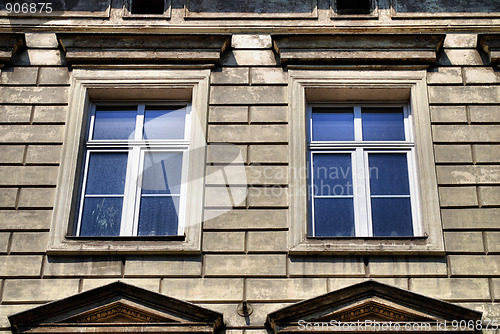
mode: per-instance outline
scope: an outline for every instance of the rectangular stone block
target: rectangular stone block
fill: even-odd
[[[10,237],[10,233],[6,232],[0,232],[0,253],[7,253],[8,249],[8,245]]]
[[[477,46],[477,41],[478,37],[477,34],[468,34],[452,33],[448,33],[444,41],[444,48],[466,48],[475,49]]]
[[[79,279],[12,279],[5,281],[3,300],[5,302],[24,302],[28,303],[33,302],[47,302],[64,298],[79,292]]]
[[[453,49],[445,49],[441,55],[438,60],[439,65],[446,66],[480,66],[484,65],[484,64],[478,51],[474,49],[467,49],[463,50]]]
[[[150,257],[143,256],[139,257],[130,257],[126,258],[125,269],[125,276],[145,277],[149,276],[154,277],[164,277],[168,276],[172,277],[181,276],[196,276],[201,275],[201,267],[202,265],[200,257],[177,256],[158,256]]]
[[[39,77],[38,81],[39,85],[68,85],[69,83],[70,75],[67,67],[41,67],[39,73]]]
[[[38,72],[38,68],[34,67],[11,67],[2,70],[0,78],[0,84],[5,85],[36,85],[37,81]]]
[[[210,187],[207,186],[205,189],[205,206],[210,207],[223,207],[232,208],[245,207],[247,198],[247,188],[244,186],[237,186],[225,187],[221,186],[217,187],[214,186]]]
[[[0,123],[23,124],[27,124],[30,122],[31,112],[31,106],[21,106],[9,105],[0,106]]]
[[[64,132],[64,127],[60,125],[0,125],[0,141],[4,143],[61,143]]]
[[[485,142],[483,143],[495,142],[495,143],[500,141],[500,125],[433,125],[432,128],[434,142],[452,143],[469,142]]]
[[[451,276],[498,276],[500,269],[500,255],[449,255],[449,261],[451,272]]]
[[[287,185],[288,181],[288,172],[286,166],[207,166],[206,173],[207,175],[206,180],[206,184],[217,185],[248,185],[246,184],[255,185]]]
[[[500,102],[500,87],[496,86],[428,86],[429,94],[429,102],[432,104],[492,104]]]
[[[225,279],[211,278],[184,278],[180,279],[166,279],[162,280],[162,292],[169,296],[192,302],[209,302],[223,301],[228,302],[232,301],[237,302],[243,299],[244,284],[243,279]]]
[[[288,163],[289,159],[288,155],[289,151],[288,145],[249,145],[249,162],[254,163]]]
[[[25,146],[26,145],[0,145],[0,164],[21,164],[23,161]]]
[[[272,46],[272,40],[271,35],[257,34],[232,34],[231,44],[232,48],[237,49],[270,49]]]
[[[0,185],[9,186],[21,185],[32,186],[55,185],[57,180],[58,167],[54,166],[0,166]]]
[[[66,62],[61,53],[60,50],[56,50],[48,49],[44,50],[40,49],[28,49],[20,54],[19,56],[14,59],[14,64],[20,66],[58,66],[65,65]]]
[[[29,145],[27,149],[26,164],[59,164],[61,157],[61,145]]]
[[[44,104],[67,103],[68,88],[64,87],[2,87],[2,93],[0,96],[0,103],[34,104]]]
[[[485,240],[487,245],[487,249],[489,253],[500,253],[500,241],[499,243],[500,237],[500,232],[496,232],[492,231],[493,232],[486,232],[485,235]],[[500,293],[499,295],[495,295],[500,297]]]
[[[48,210],[22,210],[18,211],[10,210],[0,210],[0,230],[30,230],[49,229],[52,215],[52,211]]]
[[[251,231],[247,233],[247,252],[282,252],[287,251],[288,247],[287,231]]]
[[[279,254],[275,255],[263,254],[254,254],[250,255],[204,255],[205,276],[210,276],[286,276],[286,255]]]
[[[10,328],[10,323],[8,319],[8,315],[9,316],[35,307],[39,305],[27,304],[24,304],[20,305],[0,305],[0,328]],[[2,333],[6,334],[10,334],[13,332],[7,330]],[[0,331],[1,334],[2,332],[3,331]]]
[[[479,195],[478,193],[479,198],[479,202],[481,206],[499,206],[500,204],[500,186],[480,186],[482,187],[478,187]]]
[[[324,257],[294,257],[289,257],[289,274],[292,276],[321,276],[330,277],[334,276],[338,277],[347,276],[365,276],[365,266],[362,258],[358,257],[338,257],[334,258]]]
[[[500,228],[500,221],[497,219],[500,215],[500,209],[494,208],[485,208],[477,209],[471,208],[473,209],[447,209],[441,210],[443,225],[444,229],[496,229]]]
[[[2,255],[0,258],[0,276],[25,277],[39,277],[41,269],[42,261],[42,255]]]
[[[49,232],[14,232],[12,236],[11,249],[11,253],[43,253],[46,251],[49,234]]]
[[[18,204],[19,208],[52,208],[54,205],[55,188],[21,188]]]
[[[439,187],[439,194],[441,207],[448,207],[471,206],[478,206],[478,202],[477,195],[475,187]]]
[[[464,78],[466,84],[493,84],[500,83],[500,72],[495,72],[493,68],[464,68]]]
[[[64,124],[66,120],[66,114],[67,106],[35,106],[34,109],[33,120],[34,124],[41,123],[59,123]]]
[[[500,303],[489,303],[481,302],[473,303],[470,302],[466,303],[456,303],[457,305],[475,310],[482,312],[482,320],[490,320],[490,329],[493,323],[493,320],[498,320],[500,316]],[[488,334],[497,334],[492,332],[488,332]],[[483,332],[487,333],[486,332],[483,328]]]
[[[282,68],[264,68],[254,67],[250,69],[250,82],[253,84],[287,84],[287,75]]]
[[[472,123],[500,123],[500,106],[469,106],[470,119]]]
[[[467,115],[467,111],[465,106],[430,106],[431,116],[431,121],[434,123],[468,123]]]
[[[488,278],[411,278],[410,283],[411,291],[447,301],[481,300],[490,301],[490,296]]]
[[[264,209],[255,209],[251,210],[231,210],[227,211],[223,210],[205,210],[205,217],[210,217],[211,219],[206,219],[204,226],[205,229],[243,229],[247,230],[256,229],[282,229],[287,227],[287,210],[279,209],[266,210]]]
[[[211,106],[209,113],[209,123],[248,123],[248,106]]]
[[[80,257],[76,258],[72,257],[49,257],[45,260],[43,277],[74,276],[86,276],[117,277],[121,276],[121,269],[122,263],[120,259],[108,257]]]
[[[211,84],[249,84],[250,81],[249,68],[237,67],[224,67],[219,70],[212,71],[211,76]]]
[[[287,107],[283,106],[250,106],[250,123],[284,123],[288,122],[288,112]]]
[[[247,299],[250,301],[297,301],[315,297],[326,293],[327,289],[326,278],[288,278],[286,279],[247,279]]]
[[[34,48],[34,49],[38,48],[45,49],[53,49],[58,47],[58,42],[57,37],[55,33],[43,33],[38,32],[34,33],[25,33],[26,46],[29,48]]]
[[[439,67],[427,73],[427,84],[462,84],[463,79],[462,78],[462,69],[459,67]]]
[[[151,291],[159,293],[160,291],[160,284],[161,279],[157,278],[122,278],[118,279],[114,278],[102,279],[84,278],[82,285],[82,291],[85,291],[96,288],[113,283],[118,281]]]
[[[467,252],[472,253],[480,253],[484,252],[482,232],[444,232],[445,246],[446,252],[458,252],[463,253]]]
[[[472,150],[470,145],[435,145],[434,148],[436,163],[473,163],[472,156]]]
[[[208,136],[208,141],[212,143],[260,143],[258,142],[267,143],[287,143],[288,140],[287,125],[209,125]]]
[[[223,65],[226,66],[276,66],[277,62],[274,54],[272,50],[233,50],[227,54],[227,55],[223,60]]]
[[[247,202],[249,207],[288,207],[288,188],[274,186],[276,187],[252,187],[248,189],[248,195]]]
[[[286,104],[288,99],[287,94],[287,86],[211,86],[210,103],[213,104],[233,104],[237,105],[246,104]]]
[[[3,208],[15,208],[18,189],[16,188],[0,188],[0,207]]]
[[[446,259],[441,257],[433,258],[423,258],[401,257],[370,257],[369,268],[370,275],[376,277],[381,276],[404,277],[419,276],[432,277],[447,276],[447,268]]]
[[[478,163],[497,163],[500,159],[500,145],[473,145],[474,155],[475,153],[475,158]]]
[[[479,166],[438,166],[436,167],[438,183],[442,185],[467,184],[494,184],[500,182],[500,166],[492,165],[483,165]]]
[[[245,232],[208,232],[204,231],[203,234],[203,252],[245,252]]]
[[[371,280],[385,284],[386,284],[408,290],[408,278],[374,278],[376,279],[368,278],[363,278],[332,278],[328,279],[328,286],[329,292],[341,289],[356,284],[369,280]]]
[[[243,164],[247,162],[247,145],[236,145],[227,143],[221,143],[219,144],[213,144],[207,145],[207,163],[228,164],[232,163],[239,164]]]

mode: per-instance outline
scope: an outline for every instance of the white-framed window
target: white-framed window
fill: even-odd
[[[410,108],[407,104],[310,104],[307,109],[307,142],[309,173],[309,216],[308,237],[403,237],[422,236],[421,223],[419,219],[417,178],[415,164],[415,149]]]
[[[189,102],[167,102],[132,103],[95,103],[91,105],[85,150],[85,155],[77,222],[74,232],[76,236],[102,237],[111,236],[161,236],[184,235],[184,214],[185,210],[188,157],[190,142],[190,120],[191,108]]]

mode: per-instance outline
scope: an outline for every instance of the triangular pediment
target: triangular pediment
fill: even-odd
[[[398,323],[402,327],[397,331],[404,331],[405,324],[420,324],[425,327],[425,331],[430,330],[437,333],[442,329],[437,325],[459,319],[467,321],[471,320],[475,321],[481,319],[481,313],[455,305],[398,288],[372,281],[367,281],[291,305],[276,311],[268,315],[266,325],[277,333],[305,332],[309,331],[314,332],[320,330],[324,332],[346,331],[341,325],[353,324],[354,331],[381,331],[375,325],[380,324]]]
[[[143,331],[140,329],[154,327],[163,332],[174,332],[193,331],[205,333],[213,333],[222,326],[222,314],[176,299],[120,282],[116,282],[111,284],[37,307],[8,317],[14,331],[20,333],[45,333],[49,327],[51,333],[72,331],[86,332],[90,331],[107,333],[111,332],[120,332],[128,327],[127,331]]]

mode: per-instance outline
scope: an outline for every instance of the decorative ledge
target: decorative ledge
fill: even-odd
[[[490,60],[492,64],[500,64],[500,34],[493,34],[491,35],[480,35],[478,39],[478,44],[489,56]]]
[[[18,49],[20,47],[24,45],[23,34],[0,34],[0,68],[3,64],[11,62],[13,55]]]
[[[424,64],[431,65],[435,63],[437,58],[437,52],[442,45],[445,35],[425,35],[419,34],[407,35],[364,35],[273,35],[274,47],[283,64],[296,64],[300,63],[319,64],[350,64],[363,65],[368,64],[372,65],[389,64]]]
[[[219,63],[221,55],[230,44],[230,35],[144,35],[122,34],[89,34],[59,33],[58,38],[66,54],[66,60],[71,64],[127,64],[153,63],[157,64],[174,63],[189,63],[214,64]]]

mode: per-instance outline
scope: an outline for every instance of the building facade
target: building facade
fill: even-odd
[[[74,0],[47,2],[5,0],[0,9],[0,333],[137,332],[180,332],[248,334],[328,331],[499,332],[500,318],[500,4],[494,1],[324,0],[293,1],[147,0]]]

